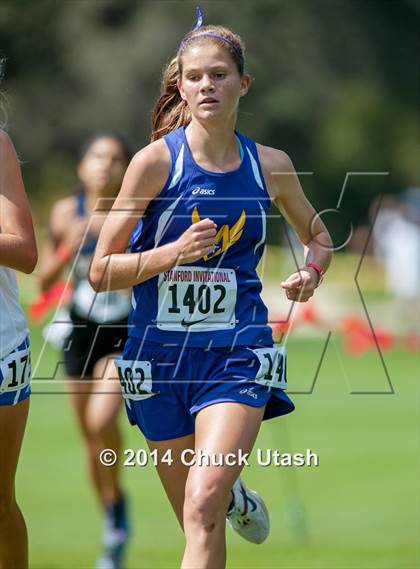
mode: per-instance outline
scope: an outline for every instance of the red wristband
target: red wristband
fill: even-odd
[[[59,245],[55,251],[55,253],[58,258],[62,263],[66,263],[70,260],[72,256],[72,252],[71,251],[66,245],[62,244],[60,245]]]
[[[322,268],[321,266],[314,262],[311,262],[306,265],[307,268],[312,268],[317,272],[318,276],[318,281],[317,285],[319,285],[321,282],[325,272]]]

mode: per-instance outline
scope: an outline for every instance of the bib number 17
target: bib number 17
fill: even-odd
[[[30,351],[28,347],[27,349],[13,352],[10,354],[0,362],[2,376],[3,380],[0,383],[0,393],[17,391],[29,385],[31,377],[31,370]]]

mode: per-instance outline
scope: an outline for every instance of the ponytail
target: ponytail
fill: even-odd
[[[152,111],[151,128],[151,142],[156,141],[168,133],[181,127],[189,124],[191,120],[191,114],[187,104],[181,97],[177,85],[178,73],[178,61],[175,57],[167,66],[164,71],[162,86],[162,92]]]

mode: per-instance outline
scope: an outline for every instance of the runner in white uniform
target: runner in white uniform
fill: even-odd
[[[27,323],[20,304],[15,270],[31,274],[37,261],[37,251],[30,210],[22,179],[17,156],[11,140],[5,132],[0,129],[0,567],[25,569],[28,564],[27,532],[24,519],[15,498],[15,475],[29,407],[31,367]]]

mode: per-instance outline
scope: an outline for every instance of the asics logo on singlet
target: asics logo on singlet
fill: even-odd
[[[215,189],[209,189],[198,187],[197,187],[192,190],[192,195],[215,195]]]
[[[236,221],[231,228],[228,224],[224,224],[218,231],[214,239],[215,244],[215,248],[214,252],[204,256],[203,259],[206,261],[218,256],[240,239],[242,235],[246,220],[246,214],[245,209],[243,209],[237,221]],[[196,223],[200,221],[200,217],[197,206],[195,207],[192,213],[192,224]]]

